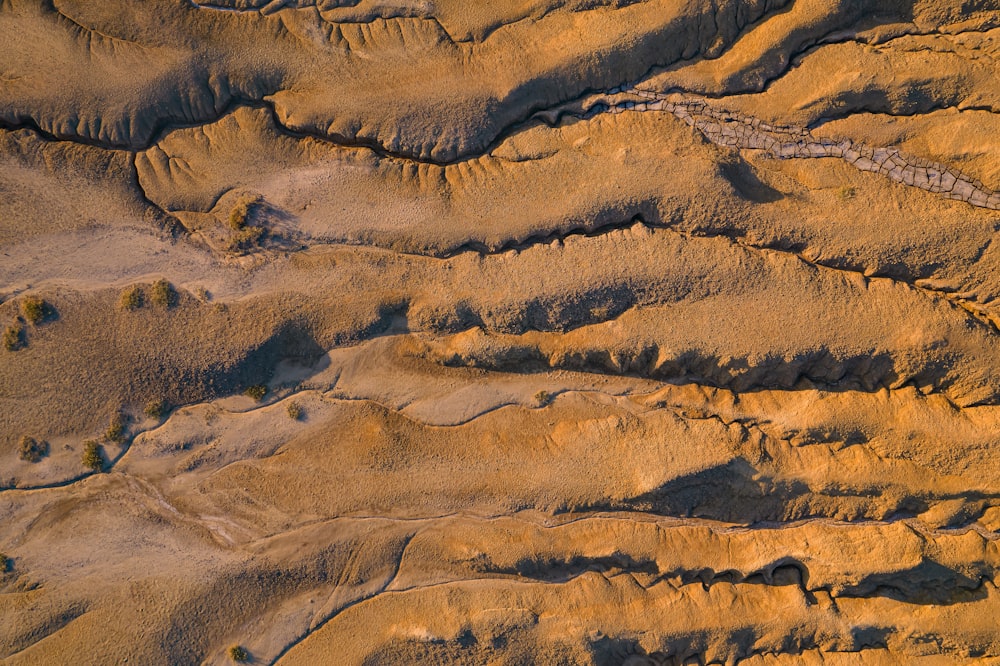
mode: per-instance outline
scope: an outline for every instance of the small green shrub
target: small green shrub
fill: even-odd
[[[230,657],[234,662],[241,663],[247,662],[249,659],[249,654],[247,650],[241,646],[231,646],[228,652]]]
[[[293,420],[299,420],[302,416],[303,412],[301,407],[294,401],[287,404],[286,409],[288,416]]]
[[[105,438],[110,442],[122,444],[125,438],[125,419],[120,412],[113,415],[109,421],[109,425],[105,433]]]
[[[168,411],[168,404],[163,400],[154,400],[147,403],[144,409],[144,413],[148,418],[159,419]]]
[[[19,446],[19,455],[20,459],[28,462],[36,463],[40,461],[43,456],[47,455],[49,447],[47,442],[35,440],[34,438],[25,435],[21,440]]]
[[[540,405],[545,405],[550,401],[551,397],[549,393],[544,390],[539,390],[534,396],[534,400]]]
[[[20,324],[14,323],[6,328],[3,334],[3,342],[4,348],[8,351],[15,351],[20,349],[24,346],[24,329]]]
[[[177,300],[177,293],[171,283],[161,278],[152,284],[150,292],[150,300],[156,306],[168,308],[176,304]]]
[[[21,311],[25,319],[32,324],[39,324],[46,316],[49,308],[46,302],[38,296],[30,295],[24,298],[20,304]]]
[[[119,304],[122,309],[131,311],[142,307],[144,303],[144,295],[142,289],[137,285],[131,285],[122,291],[120,297]]]
[[[102,448],[96,440],[86,440],[83,445],[84,446],[82,458],[82,463],[85,467],[94,471],[100,471],[104,465],[104,458]]]
[[[244,391],[244,395],[248,396],[258,402],[262,400],[267,393],[267,386],[258,384],[249,387]]]

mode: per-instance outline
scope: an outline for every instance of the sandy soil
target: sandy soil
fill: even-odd
[[[1000,283],[999,6],[958,0],[499,0],[488,2],[385,0],[0,0],[0,618],[0,660],[5,664],[573,664],[603,666],[1000,664]]]

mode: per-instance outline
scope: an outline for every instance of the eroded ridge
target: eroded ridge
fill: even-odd
[[[981,182],[947,165],[903,153],[894,147],[872,147],[849,138],[837,140],[815,137],[807,128],[769,124],[757,118],[714,108],[705,101],[673,93],[662,93],[635,88],[623,88],[610,91],[611,97],[596,102],[589,107],[590,113],[605,112],[611,113],[661,111],[668,112],[701,132],[708,140],[717,145],[740,149],[761,150],[778,159],[809,158],[840,158],[861,171],[883,175],[891,180],[981,208],[1000,211],[1000,192],[992,191]],[[621,94],[634,96],[646,101],[620,100]]]
[[[1000,11],[970,0],[494,0],[148,0],[144,2],[0,0],[6,58],[0,67],[0,566],[1,664],[553,664],[581,666],[1000,664],[1000,215],[1000,86],[995,72]]]

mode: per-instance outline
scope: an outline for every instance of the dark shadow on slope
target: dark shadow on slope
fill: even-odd
[[[908,570],[868,576],[856,585],[844,590],[839,596],[856,597],[880,596],[907,603],[926,605],[948,605],[985,599],[988,593],[983,583],[986,578],[985,571],[976,579],[933,561],[927,560]]]
[[[847,521],[896,520],[914,517],[927,511],[937,501],[959,499],[974,502],[982,499],[982,493],[970,493],[961,496],[921,497],[894,486],[875,491],[866,485],[833,487],[813,490],[800,479],[778,479],[765,469],[759,469],[743,458],[737,458],[725,464],[672,480],[651,491],[627,500],[586,507],[595,510],[630,510],[674,517],[689,517],[765,527],[770,524],[779,525],[792,521],[819,518],[828,518]]]
[[[801,351],[792,355],[772,354],[752,361],[746,356],[708,352],[697,349],[689,349],[665,358],[658,343],[649,343],[635,348],[618,350],[594,347],[548,354],[533,343],[513,341],[481,351],[473,350],[434,359],[446,367],[470,367],[516,374],[537,374],[555,371],[566,371],[647,379],[680,385],[689,384],[725,389],[736,392],[821,390],[828,392],[855,392],[872,393],[912,386],[918,387],[922,393],[930,392],[947,395],[953,384],[955,360],[945,357],[923,359],[918,368],[897,367],[897,363],[913,363],[904,351],[897,356],[889,352],[844,355],[824,346]],[[975,404],[994,404],[1000,394],[1000,383],[989,382],[990,393]],[[544,309],[538,309],[539,317],[544,316]],[[948,395],[949,399],[957,400],[962,397]]]
[[[728,181],[739,195],[748,201],[755,203],[772,203],[783,199],[785,195],[760,180],[755,169],[749,164],[743,160],[739,159],[720,164],[719,170],[724,179]]]
[[[589,557],[578,555],[568,559],[555,557],[543,558],[526,558],[518,561],[512,568],[487,568],[488,573],[514,575],[546,582],[565,582],[591,571],[605,573],[626,572],[656,575],[660,573],[655,561],[649,560],[638,561],[626,553],[618,553],[605,557]]]
[[[785,521],[795,516],[789,505],[813,493],[802,481],[768,479],[744,459],[738,458],[724,465],[673,480],[648,493],[636,497],[626,502],[628,508],[660,515],[701,518],[736,523],[752,523],[768,521]]]
[[[267,383],[280,362],[293,361],[300,365],[308,365],[316,362],[323,357],[326,351],[316,340],[308,326],[295,322],[286,322],[262,344],[251,350],[229,367],[217,367],[208,370],[200,380],[210,388],[211,393],[217,396],[240,392],[248,386]]]

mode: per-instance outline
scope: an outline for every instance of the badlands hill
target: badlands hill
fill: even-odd
[[[1000,242],[1000,4],[991,0],[178,0],[0,0],[0,660],[5,664],[438,664],[646,666],[718,664],[754,666],[1000,664]]]

